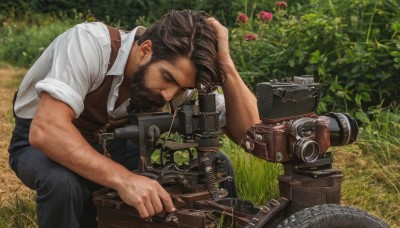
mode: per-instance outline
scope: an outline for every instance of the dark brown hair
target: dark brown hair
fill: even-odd
[[[214,90],[217,86],[222,85],[226,78],[226,74],[221,67],[218,57],[216,36],[211,26],[206,22],[209,15],[204,12],[198,11],[185,10],[181,11],[171,11],[150,27],[146,31],[139,39],[138,43],[139,45],[146,40],[151,40],[153,49],[152,62],[160,60],[165,60],[173,62],[179,57],[185,57],[190,59],[195,66],[197,71],[196,78],[196,88],[202,93],[208,93]]]

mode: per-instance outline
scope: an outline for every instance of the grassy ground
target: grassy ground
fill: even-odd
[[[3,203],[15,197],[15,195],[28,195],[29,191],[17,180],[15,178],[14,174],[10,169],[8,163],[8,155],[7,148],[11,134],[12,130],[12,126],[13,121],[11,108],[11,104],[14,91],[25,71],[25,70],[7,67],[0,69],[0,136],[2,140],[0,140],[0,160],[1,158],[0,167],[0,203]]]
[[[335,160],[335,166],[341,168],[344,172],[345,176],[342,188],[342,204],[353,206],[367,211],[374,214],[387,222],[393,227],[400,227],[400,195],[399,191],[400,185],[400,145],[393,143],[385,144],[386,140],[369,142],[375,139],[365,130],[364,135],[356,145],[333,148]],[[7,147],[11,134],[13,121],[11,108],[12,96],[26,70],[4,65],[0,67],[0,136],[3,140],[0,140],[0,227],[36,227],[34,203],[34,193],[21,184],[9,167]],[[233,162],[240,198],[250,199],[256,203],[261,204],[270,198],[278,196],[277,182],[276,177],[281,171],[280,165],[272,164],[256,158],[242,151],[239,147],[228,141],[224,141],[224,149],[230,156]]]
[[[37,227],[36,222],[35,207],[33,199],[34,195],[33,192],[22,184],[9,167],[8,162],[8,154],[7,149],[13,126],[12,108],[11,107],[13,95],[26,70],[3,65],[0,69],[0,138],[1,136],[0,145],[0,227]]]
[[[389,167],[376,163],[374,156],[365,155],[358,145],[354,145],[341,148],[336,148],[335,150],[336,166],[343,170],[345,175],[342,187],[342,204],[353,206],[369,212],[389,223],[393,227],[400,227],[400,194],[398,190],[400,179],[385,179],[389,176],[383,172]],[[400,167],[398,161],[393,161],[393,168],[394,166],[398,175],[400,171]],[[397,182],[397,188],[395,183],[393,182]]]

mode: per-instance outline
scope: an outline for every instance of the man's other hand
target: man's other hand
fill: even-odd
[[[176,210],[174,206],[171,198],[168,192],[156,181],[140,175],[133,174],[123,181],[124,184],[117,190],[122,200],[126,203],[136,208],[139,214],[142,219],[146,219],[151,217],[164,211],[164,210],[170,213]]]

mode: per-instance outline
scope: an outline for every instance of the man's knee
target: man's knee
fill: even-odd
[[[40,173],[37,179],[38,183],[37,190],[38,198],[57,197],[59,201],[66,201],[73,200],[82,202],[88,198],[90,194],[86,187],[84,179],[71,171],[61,166],[57,167],[54,167],[46,173]]]
[[[29,187],[37,191],[39,199],[51,196],[54,197],[61,196],[58,200],[69,199],[75,195],[82,197],[89,197],[89,193],[86,188],[84,179],[56,162],[50,159],[42,152],[32,147],[26,147],[18,152],[18,156],[15,156],[14,162],[15,166],[14,166],[17,176]]]

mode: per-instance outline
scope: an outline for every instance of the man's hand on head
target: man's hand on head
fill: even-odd
[[[212,17],[211,17],[207,19],[208,24],[210,24],[214,30],[215,34],[216,32],[218,51],[219,59],[222,66],[225,68],[230,65],[231,66],[233,66],[233,62],[230,55],[229,46],[229,33],[228,29],[221,24],[218,20]]]
[[[260,122],[257,107],[257,101],[255,97],[245,84],[237,71],[235,67],[229,51],[229,34],[228,29],[223,26],[219,21],[212,17],[207,19],[207,21],[212,27],[216,33],[218,53],[220,63],[226,74],[227,78],[222,87],[225,99],[226,115],[227,124],[225,132],[229,132],[228,136],[239,145],[247,130],[256,123]]]

